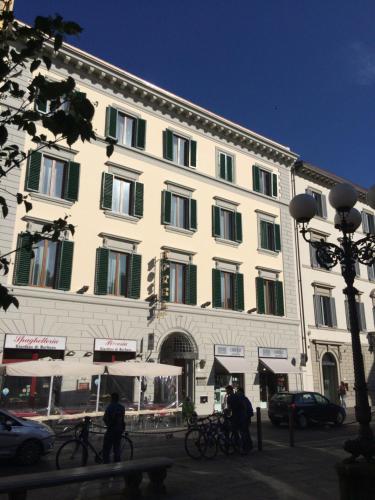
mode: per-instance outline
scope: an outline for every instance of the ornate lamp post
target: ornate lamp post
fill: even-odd
[[[330,243],[323,240],[319,241],[312,241],[309,236],[308,222],[317,214],[316,200],[309,194],[299,194],[292,199],[289,206],[290,214],[301,227],[300,232],[307,243],[316,249],[316,256],[320,265],[328,270],[339,264],[346,284],[343,293],[347,296],[349,312],[355,383],[355,415],[359,425],[359,433],[357,438],[345,442],[344,449],[352,455],[350,460],[354,460],[361,455],[369,462],[375,455],[375,439],[370,426],[371,416],[371,411],[368,400],[368,393],[361,347],[359,321],[356,304],[356,296],[358,292],[354,285],[354,280],[356,275],[355,266],[356,261],[366,265],[372,265],[375,261],[375,235],[369,234],[357,241],[353,239],[354,233],[361,223],[361,213],[354,207],[358,198],[356,190],[348,184],[338,184],[329,192],[329,202],[336,211],[336,215],[334,220],[335,226],[341,233],[337,244]],[[370,206],[375,209],[375,185],[368,191],[367,201]]]

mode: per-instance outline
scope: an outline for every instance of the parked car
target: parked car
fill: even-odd
[[[0,458],[16,458],[17,462],[23,465],[30,465],[38,462],[41,456],[51,451],[54,444],[54,434],[51,428],[45,424],[19,417],[7,410],[1,409],[0,412]]]
[[[346,417],[346,413],[344,408],[336,404],[332,403],[324,396],[318,393],[302,391],[304,392],[283,392],[275,394],[270,400],[268,412],[269,418],[273,425],[277,426],[284,422],[288,422],[289,416],[289,408],[293,408],[295,423],[301,428],[306,428],[311,423],[325,423],[330,422],[338,426],[342,425]]]

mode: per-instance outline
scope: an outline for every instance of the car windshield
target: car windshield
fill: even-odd
[[[279,402],[287,403],[291,403],[292,401],[293,396],[292,394],[284,393],[277,393],[279,394],[275,394],[272,398],[272,401]]]

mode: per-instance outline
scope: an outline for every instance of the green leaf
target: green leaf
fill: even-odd
[[[61,47],[63,42],[63,38],[61,34],[57,34],[55,35],[54,44],[54,50],[57,52]]]
[[[0,125],[0,145],[2,146],[7,140],[8,136],[8,132],[6,127],[4,126],[6,125]]]
[[[108,146],[107,144],[106,151],[107,157],[111,157],[112,153],[113,155],[114,150],[114,146],[113,144],[109,144]]]
[[[6,218],[9,212],[8,206],[6,201],[4,197],[0,196],[0,204],[2,208],[2,212],[4,220]]]
[[[50,70],[51,66],[51,59],[47,56],[42,56],[43,61],[46,66],[47,70]]]
[[[17,204],[22,204],[24,197],[23,199],[23,194],[21,193],[17,193],[16,196]]]
[[[29,212],[32,208],[32,203],[31,203],[26,200],[24,200],[24,204],[26,212]]]
[[[31,64],[30,67],[30,72],[34,72],[40,65],[41,64],[41,60],[39,59],[34,59]]]

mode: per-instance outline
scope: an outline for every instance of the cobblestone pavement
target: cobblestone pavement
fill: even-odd
[[[194,461],[186,456],[184,449],[183,433],[176,433],[168,439],[162,434],[154,434],[150,436],[132,435],[135,445],[135,458],[158,456],[167,456],[173,458],[175,462],[166,479],[167,492],[162,497],[157,497],[147,490],[147,478],[142,487],[142,498],[164,498],[166,500],[215,500],[219,499],[254,500],[334,500],[338,498],[338,483],[334,467],[336,463],[347,456],[341,447],[345,439],[356,434],[357,425],[353,423],[354,417],[350,411],[346,423],[341,429],[329,426],[310,428],[304,431],[295,430],[295,448],[290,448],[288,440],[288,431],[287,427],[273,428],[267,420],[263,424],[264,450],[260,452],[255,450],[247,457],[226,457],[219,454],[215,459]],[[113,479],[34,491],[29,493],[30,500],[49,498],[56,500],[116,500],[124,497],[124,485],[122,479]],[[10,463],[0,463],[0,475],[5,475],[54,469],[54,455],[48,455],[36,466],[26,469]],[[0,500],[5,500],[5,496],[0,494]]]

